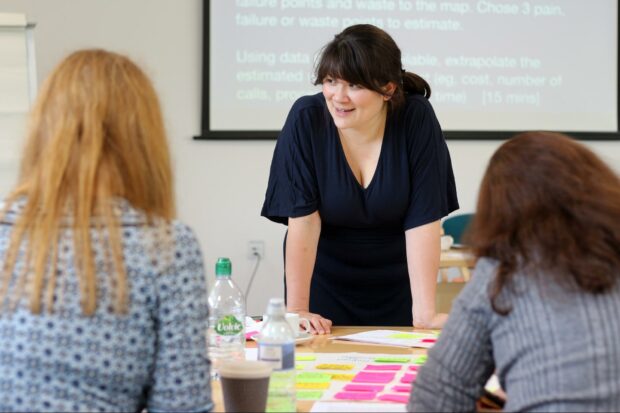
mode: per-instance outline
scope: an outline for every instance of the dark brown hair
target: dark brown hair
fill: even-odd
[[[335,36],[333,40],[323,47],[315,68],[315,85],[321,84],[325,78],[329,76],[362,86],[385,96],[384,88],[390,81],[397,85],[387,105],[393,110],[401,106],[405,100],[405,93],[420,94],[428,98],[431,94],[431,89],[428,83],[421,77],[414,73],[403,71],[401,61],[401,51],[390,35],[378,27],[367,24],[361,24],[348,27]]]
[[[530,276],[548,274],[560,285],[592,293],[603,293],[613,287],[620,273],[620,177],[589,149],[564,134],[549,132],[526,132],[515,136],[500,146],[491,159],[481,185],[476,213],[468,234],[468,239],[478,257],[491,257],[499,262],[497,276],[489,291],[493,308],[499,314],[508,314],[511,310],[500,298],[501,290],[510,285],[517,271]]]

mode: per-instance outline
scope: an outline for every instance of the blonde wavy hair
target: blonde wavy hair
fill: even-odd
[[[56,281],[59,236],[63,225],[71,222],[82,310],[87,315],[93,315],[97,306],[97,283],[91,231],[93,226],[107,236],[106,253],[108,269],[112,265],[114,275],[112,280],[115,312],[124,313],[127,309],[127,276],[123,260],[119,217],[112,202],[113,198],[124,198],[134,207],[144,212],[151,223],[156,219],[168,221],[174,217],[173,185],[170,157],[159,101],[151,81],[139,67],[125,56],[104,50],[92,49],[74,52],[64,59],[45,81],[31,113],[18,184],[8,196],[5,211],[19,198],[26,197],[25,206],[14,226],[0,276],[0,304],[10,297],[28,296],[30,310],[36,314],[41,312],[44,297],[46,310],[51,312]],[[19,274],[14,274],[21,244],[25,241],[25,264]]]

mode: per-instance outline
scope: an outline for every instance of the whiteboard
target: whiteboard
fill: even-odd
[[[4,197],[15,185],[18,172],[19,164],[26,128],[26,120],[36,93],[36,71],[34,53],[33,25],[28,24],[24,14],[0,13],[0,197]]]

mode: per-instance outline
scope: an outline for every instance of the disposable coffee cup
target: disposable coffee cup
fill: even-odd
[[[225,411],[228,412],[265,412],[268,392],[269,381],[272,369],[272,367],[269,363],[262,361],[240,360],[222,362],[218,369],[222,389]]]

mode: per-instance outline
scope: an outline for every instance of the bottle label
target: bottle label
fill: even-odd
[[[258,360],[265,361],[271,364],[274,370],[287,370],[295,368],[295,342],[279,344],[263,344],[259,342],[258,345]]]
[[[237,335],[243,331],[243,324],[233,315],[227,315],[217,320],[215,327],[215,331],[220,335],[228,336],[232,336]]]

